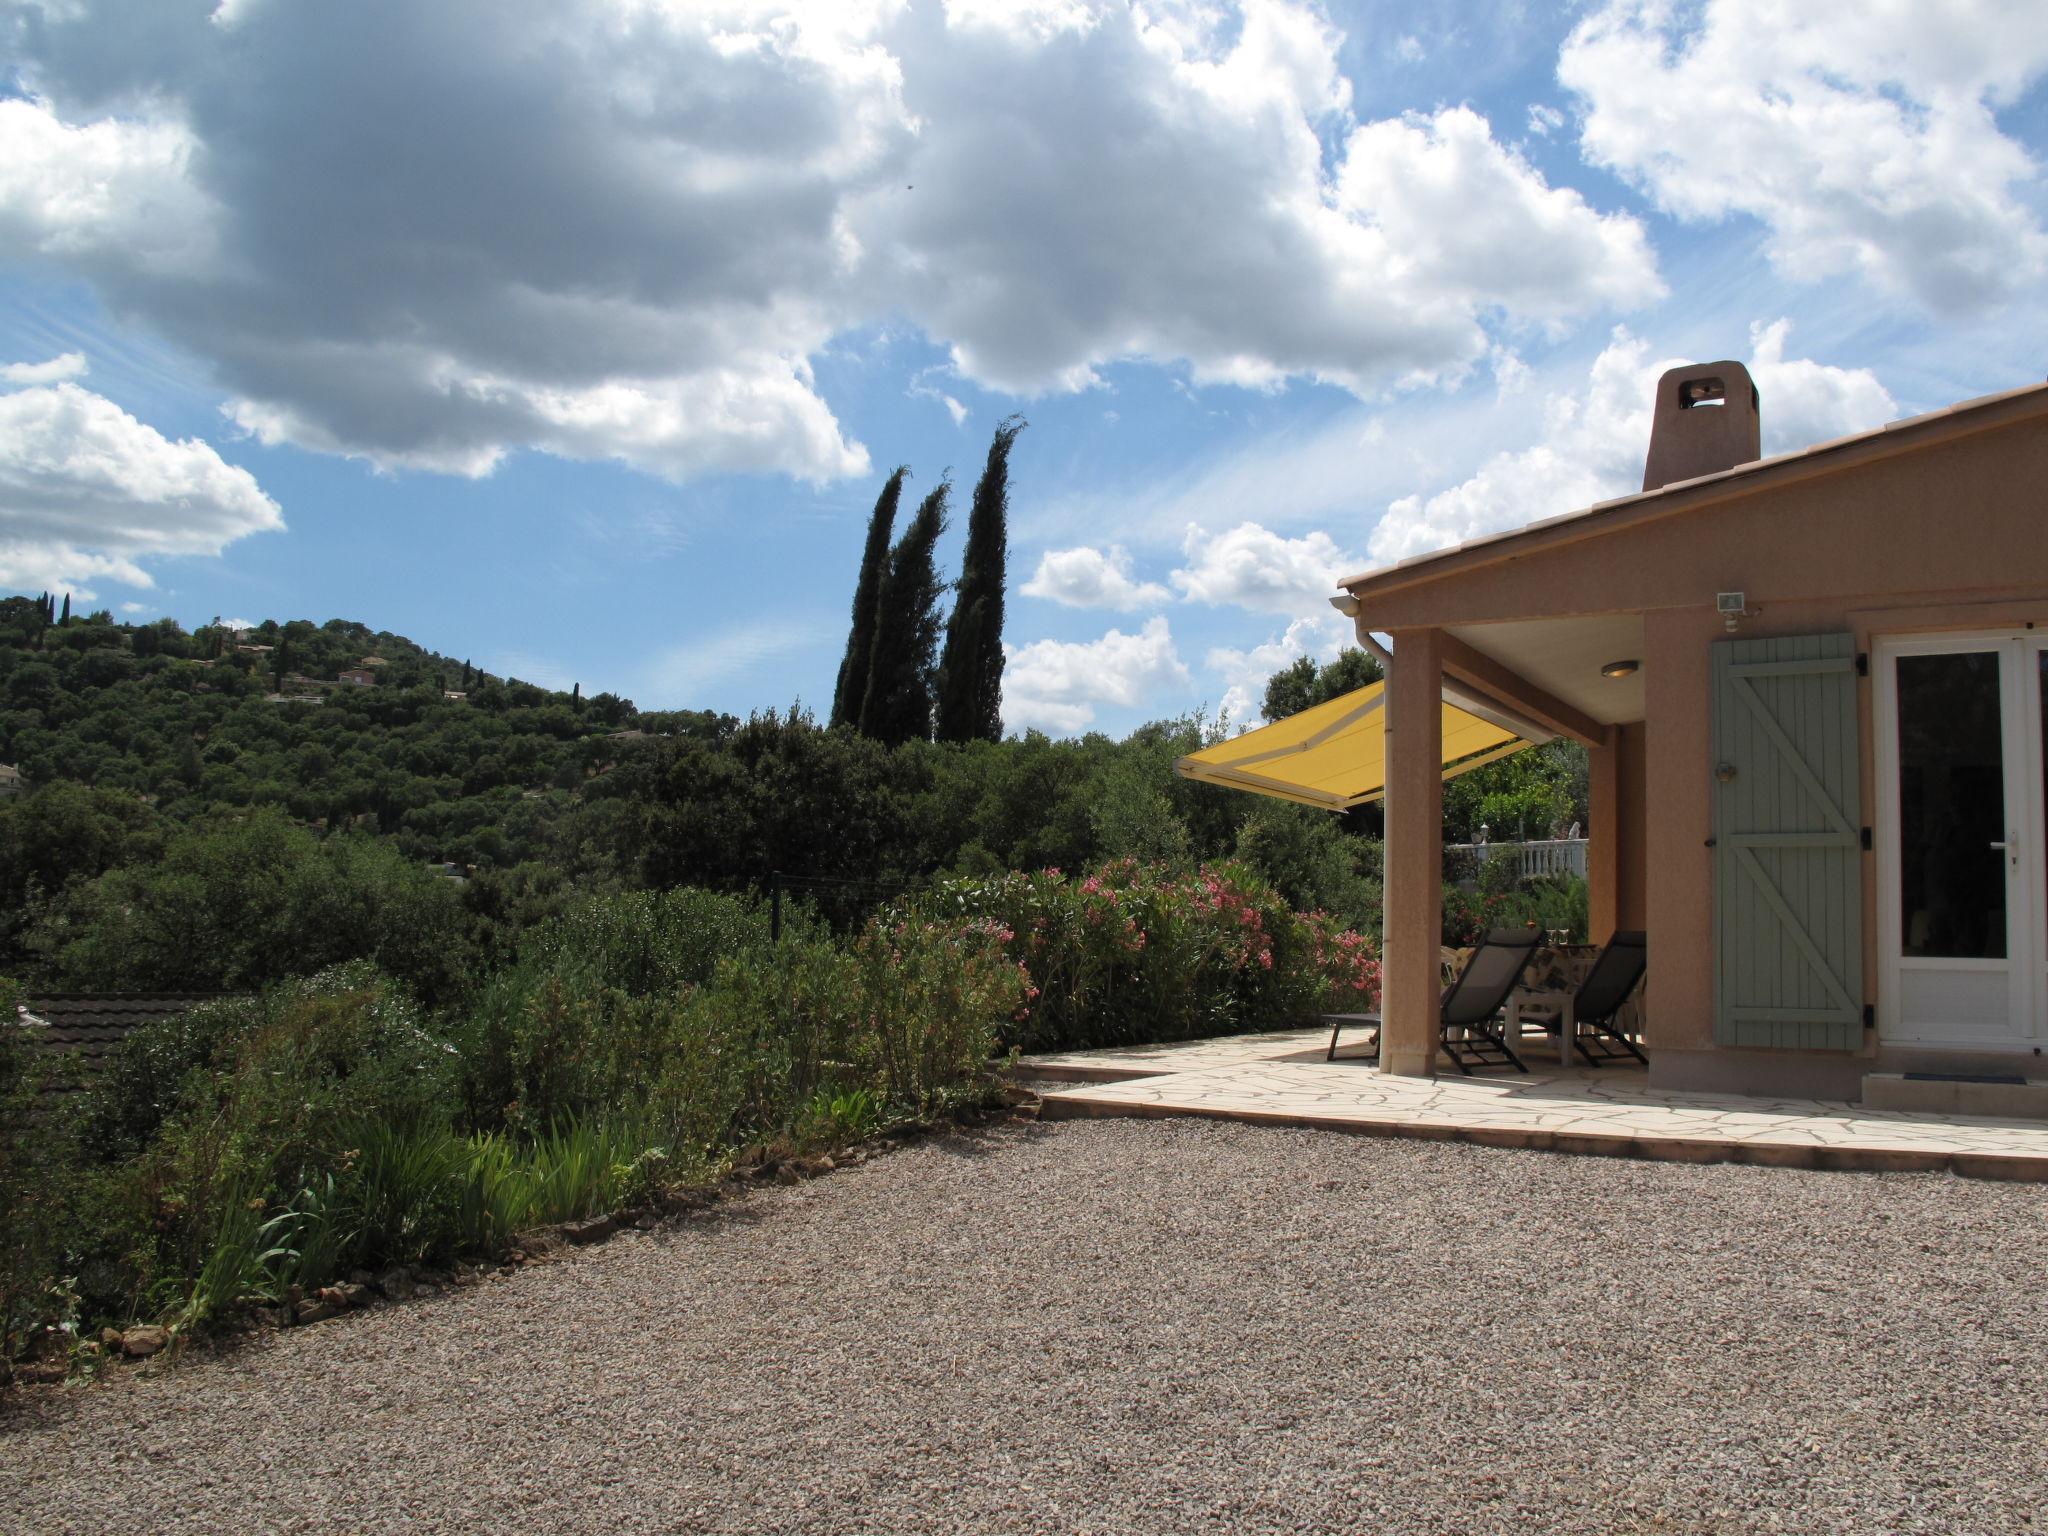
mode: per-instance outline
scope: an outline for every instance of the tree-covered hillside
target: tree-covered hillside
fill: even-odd
[[[353,825],[389,834],[409,856],[468,864],[511,864],[539,854],[546,827],[578,788],[613,765],[649,727],[718,732],[714,716],[680,716],[641,721],[630,702],[605,693],[589,699],[483,673],[397,636],[350,621],[267,623],[243,632],[206,626],[188,635],[170,620],[130,627],[99,613],[61,625],[41,623],[34,600],[0,601],[0,754],[31,786],[67,781],[125,793],[177,821],[222,808],[273,806],[313,828]]]

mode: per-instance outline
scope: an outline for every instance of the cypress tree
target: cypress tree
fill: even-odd
[[[831,725],[858,725],[872,664],[877,602],[889,567],[890,543],[903,485],[910,468],[902,464],[889,475],[872,512],[854,597],[849,637],[836,684],[830,720]]]
[[[58,621],[58,628],[68,625],[71,615],[71,597],[68,592],[63,599],[61,616]]]
[[[940,634],[937,605],[944,586],[935,567],[935,546],[945,527],[950,481],[943,481],[923,500],[903,537],[892,551],[878,598],[870,675],[858,722],[860,732],[892,745],[915,738],[929,740],[932,732],[934,670]]]
[[[974,491],[957,598],[947,626],[944,651],[938,674],[937,734],[940,741],[1001,740],[1001,687],[1004,662],[1001,640],[1004,621],[1007,548],[1007,464],[1013,442],[1028,423],[1015,414],[997,425],[984,470]]]

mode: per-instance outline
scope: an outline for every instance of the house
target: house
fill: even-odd
[[[463,690],[449,690],[443,689],[442,694],[444,700],[457,702],[466,701],[468,694]]]
[[[1761,401],[1744,367],[1727,361],[1672,370],[1658,384],[1642,492],[1343,580],[1335,604],[1354,617],[1360,640],[1392,639],[1384,701],[1386,1071],[1427,1075],[1436,1061],[1443,775],[1456,769],[1444,731],[1455,699],[1507,731],[1579,739],[1590,754],[1589,877],[1593,938],[1641,927],[1652,949],[1643,1008],[1651,1083],[1666,1088],[1855,1099],[1899,1107],[1973,1107],[1954,1079],[2024,1079],[2043,1070],[2048,1041],[2048,753],[2048,555],[2042,486],[2048,485],[2048,386],[2028,386],[1775,458],[1759,458]]]
[[[387,660],[379,656],[366,656],[360,659],[359,665],[364,668],[373,669],[382,667],[388,664]]]
[[[0,764],[0,798],[12,797],[25,791],[26,786],[18,767],[12,765]]]
[[[362,668],[341,670],[337,675],[337,683],[348,686],[365,687],[373,686],[376,680],[375,672]]]

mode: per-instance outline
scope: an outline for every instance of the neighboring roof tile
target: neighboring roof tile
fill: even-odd
[[[94,1063],[114,1053],[136,1027],[186,1012],[198,1004],[234,994],[210,992],[94,993],[42,993],[27,998],[19,1007],[19,1023],[35,1030],[38,1044],[67,1053],[83,1064]]]

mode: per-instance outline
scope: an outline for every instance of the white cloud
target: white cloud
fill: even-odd
[[[1808,359],[1787,359],[1783,350],[1792,325],[1782,318],[1770,323],[1751,326],[1751,356],[1747,363],[1759,392],[1763,451],[1766,455],[1787,452],[1877,426],[1900,416],[1899,404],[1870,370],[1834,367]]]
[[[1339,33],[1301,0],[1155,6],[1103,0],[798,3],[794,0],[565,0],[556,6],[366,0],[347,8],[227,0],[152,13],[146,49],[126,16],[77,6],[17,32],[22,99],[0,102],[0,259],[52,264],[213,370],[238,426],[264,441],[473,476],[521,449],[625,462],[664,477],[771,470],[820,481],[868,471],[809,368],[836,335],[905,318],[950,350],[959,377],[1013,392],[1087,388],[1120,358],[1183,366],[1193,378],[1266,388],[1309,377],[1364,393],[1463,375],[1503,329],[1635,304],[1659,290],[1641,226],[1545,182],[1466,108],[1387,122],[1360,121],[1338,63]]]
[[[858,200],[851,227],[927,332],[950,343],[960,372],[990,386],[1022,392],[1089,387],[1115,359],[1184,360],[1197,380],[1268,388],[1305,376],[1364,393],[1455,376],[1485,351],[1489,320],[1544,318],[1639,302],[1659,291],[1652,257],[1633,219],[1601,215],[1495,143],[1484,120],[1464,108],[1412,119],[1359,123],[1336,59],[1340,36],[1305,5],[1255,0],[1236,7],[1144,8],[1098,0],[1064,29],[999,30],[944,39],[945,69],[920,68],[941,42],[911,27],[905,46],[905,100],[924,125],[903,182]],[[1003,197],[987,197],[991,167],[1001,167]],[[1459,205],[1459,218],[1438,218],[1445,197]]]
[[[1214,647],[1206,654],[1205,665],[1225,683],[1221,709],[1232,725],[1241,728],[1261,722],[1264,688],[1272,676],[1305,655],[1324,663],[1333,660],[1346,645],[1356,644],[1351,623],[1332,610],[1320,614],[1308,613],[1290,623],[1282,633],[1248,649]]]
[[[962,425],[970,413],[968,407],[955,397],[928,381],[933,375],[943,373],[944,369],[926,369],[920,371],[913,379],[906,392],[911,397],[931,400],[942,405],[956,426]]]
[[[1071,607],[1127,611],[1164,604],[1170,596],[1166,588],[1154,582],[1139,582],[1133,577],[1131,555],[1122,545],[1099,548],[1085,546],[1044,552],[1033,576],[1020,590],[1026,595],[1042,598]]]
[[[210,445],[196,439],[169,440],[110,401],[69,382],[0,393],[0,586],[68,588],[87,598],[89,582],[102,578],[145,588],[154,583],[139,561],[170,555],[216,555],[239,537],[284,527],[280,510],[248,471],[224,462]]]
[[[17,363],[0,365],[0,381],[12,385],[48,385],[84,376],[88,370],[87,362],[82,353],[69,352],[41,363]]]
[[[855,7],[816,7],[790,15],[751,0],[677,6],[592,0],[556,7],[365,0],[343,17],[316,6],[242,4],[152,17],[149,49],[124,45],[122,16],[52,17],[31,32],[20,68],[36,95],[0,105],[9,153],[0,174],[0,258],[46,260],[92,282],[111,305],[213,364],[236,423],[262,440],[475,476],[521,447],[582,459],[618,459],[670,479],[714,471],[781,471],[814,481],[865,473],[869,463],[818,393],[807,362],[849,318],[845,289],[856,258],[840,213],[845,196],[895,168],[915,129],[899,100],[900,65],[871,37],[876,18]]]
[[[1554,395],[1542,419],[1542,439],[1527,448],[1497,453],[1465,481],[1431,495],[1413,494],[1392,502],[1372,535],[1369,551],[1373,563],[1386,564],[1641,489],[1656,379],[1684,359],[1653,359],[1647,342],[1619,329],[1594,362],[1582,396]],[[1897,404],[1869,370],[1841,368],[1783,356],[1789,321],[1752,327],[1751,373],[1759,389],[1765,454],[1782,452],[1881,424],[1897,414]]]
[[[9,147],[0,160],[0,253],[92,268],[103,262],[158,279],[190,277],[215,256],[214,223],[217,211],[190,174],[198,143],[187,126],[153,105],[151,115],[129,120],[110,117],[75,125],[60,121],[47,99],[0,99],[0,141]],[[53,29],[75,18],[51,15],[45,23]]]
[[[2048,30],[2033,0],[1873,0],[1847,8],[1786,5],[1777,0],[1719,0],[1707,8],[1677,7],[1664,0],[1611,0],[1575,29],[1560,55],[1559,79],[1584,101],[1583,154],[1642,187],[1673,215],[1698,222],[1752,214],[1768,227],[1771,259],[1788,275],[1805,281],[1858,271],[1885,288],[1911,292],[1935,311],[1962,312],[2026,290],[2048,272],[2048,242],[2025,196],[2038,171],[2023,147],[2002,133],[1994,115],[2048,70]]]
[[[820,626],[778,620],[747,624],[701,636],[653,653],[627,681],[625,691],[643,708],[710,708],[710,694],[733,683],[759,677],[770,664],[798,654],[827,638],[832,631]],[[765,700],[780,707],[796,700]]]
[[[1053,734],[1075,734],[1094,722],[1096,705],[1136,708],[1160,691],[1190,683],[1191,675],[1177,653],[1166,617],[1150,618],[1136,635],[1112,629],[1092,642],[1036,641],[1018,648],[1007,647],[1003,686],[1003,717],[1007,730],[1041,729]]]
[[[1336,592],[1336,580],[1354,566],[1354,561],[1327,533],[1317,530],[1291,540],[1254,522],[1245,522],[1214,537],[1199,526],[1189,526],[1182,546],[1187,565],[1170,573],[1170,580],[1186,600],[1215,606],[1232,605],[1258,611],[1296,614],[1312,610]]]
[[[1562,319],[1600,303],[1625,308],[1652,301],[1663,293],[1643,228],[1629,217],[1595,215],[1577,191],[1548,186],[1526,161],[1495,140],[1485,119],[1461,106],[1425,116],[1371,123],[1353,132],[1335,191],[1339,206],[1372,223],[1400,264],[1428,274],[1426,296],[1444,302],[1479,293],[1523,318]]]
[[[1563,125],[1564,119],[1563,114],[1553,107],[1540,103],[1530,104],[1527,113],[1527,129],[1530,134],[1539,137],[1547,137]]]

